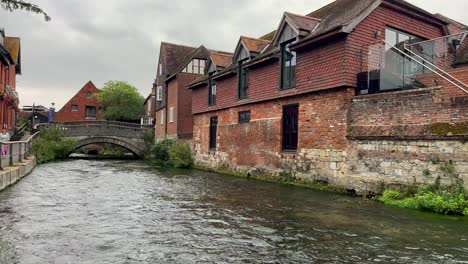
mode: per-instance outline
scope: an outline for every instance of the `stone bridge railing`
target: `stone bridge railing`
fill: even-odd
[[[82,122],[74,122],[54,123],[48,124],[49,127],[61,129],[66,137],[120,137],[136,139],[144,139],[146,134],[151,133],[152,135],[155,129],[151,126],[129,123],[110,121],[84,121]]]

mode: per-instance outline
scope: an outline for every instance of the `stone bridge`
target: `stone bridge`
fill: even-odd
[[[107,143],[122,147],[128,150],[138,157],[142,158],[144,156],[146,148],[145,141],[145,136],[148,135],[154,136],[154,129],[150,126],[129,123],[109,121],[84,121],[82,122],[69,122],[49,124],[50,127],[61,129],[66,137],[76,138],[77,142],[74,149],[77,149],[87,145]]]

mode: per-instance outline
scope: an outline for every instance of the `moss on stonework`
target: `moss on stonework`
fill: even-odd
[[[213,172],[226,175],[244,178],[262,181],[274,183],[279,183],[285,185],[293,186],[303,188],[312,189],[321,191],[337,193],[342,194],[356,194],[346,189],[334,186],[321,182],[303,182],[294,177],[285,177],[285,175],[290,175],[287,173],[280,173],[280,176],[275,176],[266,174],[262,175],[251,175],[248,173],[244,173],[236,171],[233,171],[227,168],[219,168],[215,169],[202,166],[195,166],[194,169],[205,171]]]
[[[429,128],[432,134],[441,135],[439,136],[452,135],[467,135],[468,133],[468,123],[464,121],[464,123],[451,124],[447,123],[439,123],[431,124]]]

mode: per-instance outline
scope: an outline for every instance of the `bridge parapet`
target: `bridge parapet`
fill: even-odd
[[[49,124],[49,127],[61,129],[66,137],[76,137],[91,136],[95,137],[97,136],[101,137],[105,136],[118,137],[138,139],[144,139],[146,134],[151,133],[152,135],[155,129],[151,126],[137,124],[112,121],[84,121],[82,122],[71,122],[55,123]]]

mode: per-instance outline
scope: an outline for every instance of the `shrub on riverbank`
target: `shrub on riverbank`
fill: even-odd
[[[193,158],[189,143],[179,142],[175,142],[177,141],[167,139],[156,143],[150,148],[150,152],[148,156],[150,161],[155,163],[157,165],[167,166],[168,165],[178,168],[190,169],[193,165]]]
[[[170,159],[169,154],[169,150],[174,143],[174,141],[172,140],[167,139],[156,143],[151,146],[150,148],[150,152],[148,156],[148,160],[157,164],[158,165],[167,165]]]
[[[430,211],[446,215],[452,214],[453,215],[468,215],[468,201],[465,197],[465,193],[457,188],[452,187],[443,189],[433,190],[427,187],[421,187],[416,194],[405,196],[402,192],[395,190],[386,190],[379,199],[379,200],[385,204],[398,207],[424,211]]]
[[[193,160],[192,153],[189,143],[183,142],[176,142],[176,143],[172,145],[169,149],[169,153],[170,161],[173,166],[177,168],[189,169],[192,168],[193,164]]]
[[[73,151],[76,140],[71,138],[66,138],[61,130],[57,129],[45,129],[41,131],[40,136],[33,144],[31,149],[31,153],[36,156],[37,163],[40,164],[59,159],[65,159],[70,152]]]

